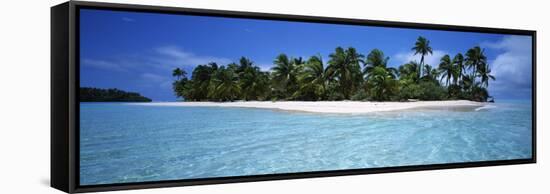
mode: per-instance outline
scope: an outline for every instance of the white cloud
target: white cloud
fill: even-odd
[[[393,61],[398,63],[395,65],[401,65],[407,63],[411,61],[415,61],[420,62],[421,56],[422,55],[416,54],[418,55],[414,55],[414,51],[411,51],[407,52],[402,52],[397,54],[393,56],[393,60],[391,57],[389,61],[395,60]],[[440,60],[444,55],[448,54],[447,52],[440,50],[433,50],[432,54],[430,55],[426,55],[424,61],[425,64],[428,64],[435,68],[439,65],[440,61]]]
[[[172,84],[172,82],[171,77],[167,75],[162,75],[151,73],[142,73],[140,76],[142,82],[144,83],[142,85],[147,87],[151,87],[170,88]]]
[[[127,71],[127,69],[122,65],[120,63],[102,60],[97,60],[85,58],[83,59],[81,59],[81,63],[83,66],[87,66],[91,67],[96,68],[107,70],[116,71]]]
[[[169,77],[165,76],[163,76],[151,73],[144,73],[140,76],[143,78],[149,81],[156,82],[161,82],[165,81],[169,79]]]
[[[170,91],[174,80],[172,73],[173,69],[178,67],[188,71],[197,65],[215,62],[221,65],[226,65],[233,61],[227,58],[196,54],[175,46],[164,46],[131,53],[116,53],[104,58],[96,58],[88,56],[83,56],[81,60],[82,67],[104,70],[102,72],[124,72],[119,75],[125,74],[126,81],[132,85],[138,85],[145,88],[152,89],[162,88],[162,91]],[[84,78],[86,76],[96,76],[93,74],[85,74],[80,75]],[[187,72],[190,77],[192,72]],[[259,66],[265,68],[270,66]],[[157,94],[149,94],[149,96]]]
[[[133,22],[136,20],[128,17],[123,17],[122,20],[126,22]]]
[[[177,67],[181,68],[192,67],[202,64],[206,64],[214,61],[220,65],[226,65],[232,61],[228,59],[219,57],[199,55],[192,52],[189,52],[174,46],[166,46],[164,47],[158,47],[151,50],[138,53],[118,55],[116,55],[107,59],[99,59],[83,58],[81,64],[88,67],[110,71],[123,72],[132,77],[144,87],[151,87],[170,88],[173,81],[172,70]],[[262,69],[270,66],[260,66]]]
[[[254,64],[259,67],[261,71],[263,71],[270,72],[273,65],[268,63],[261,63],[257,64]]]
[[[520,52],[527,53],[531,51],[531,37],[527,36],[520,36],[510,35],[512,36],[507,36],[500,41],[496,42],[485,42],[480,45],[483,47],[485,47],[493,49],[499,49],[507,51],[516,52]]]
[[[210,56],[205,56],[197,55],[191,52],[184,51],[184,50],[178,47],[172,46],[167,46],[165,47],[160,47],[153,50],[160,56],[155,56],[150,58],[152,62],[157,62],[164,63],[160,65],[168,65],[170,68],[182,66],[193,66],[201,64],[206,64],[211,62],[215,62],[221,65],[229,64],[231,61],[230,59]]]
[[[114,71],[121,71],[130,72],[128,71],[148,72],[154,69],[165,71],[170,71],[177,67],[191,67],[202,64],[206,64],[211,62],[215,62],[221,65],[226,65],[232,61],[226,58],[198,55],[192,52],[187,52],[177,47],[169,46],[167,47],[160,47],[152,49],[152,51],[130,54],[118,55],[109,59],[96,59],[84,58],[81,63],[90,67]]]
[[[485,42],[480,46],[499,51],[503,51],[493,59],[488,60],[492,70],[491,74],[495,76],[496,80],[490,86],[490,90],[496,94],[496,95],[521,96],[529,95],[532,83],[531,79],[532,77],[532,41],[530,36],[507,36],[497,42]]]

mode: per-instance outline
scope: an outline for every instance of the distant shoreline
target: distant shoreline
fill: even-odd
[[[318,113],[335,113],[339,114],[352,113],[356,114],[365,113],[392,111],[404,110],[422,108],[440,109],[457,108],[479,108],[489,104],[487,103],[464,100],[452,100],[450,101],[428,101],[406,102],[382,102],[360,101],[274,101],[248,101],[226,102],[161,102],[139,103],[135,103],[135,105],[150,106],[168,106],[191,107],[229,107],[252,108],[273,109],[289,111],[294,111]]]
[[[149,98],[145,97],[140,94],[136,92],[130,92],[122,90],[115,88],[104,89],[100,88],[84,87],[80,87],[79,96],[79,101],[82,102],[149,102],[153,101]]]

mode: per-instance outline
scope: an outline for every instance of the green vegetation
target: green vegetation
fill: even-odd
[[[116,89],[101,89],[97,88],[81,87],[79,95],[80,102],[151,102],[151,99],[142,96],[138,93],[128,92]]]
[[[301,100],[308,101],[331,100],[405,101],[410,99],[429,100],[449,100],[462,99],[485,102],[490,97],[487,90],[490,80],[495,80],[487,63],[483,50],[477,46],[466,51],[465,55],[458,53],[452,58],[448,54],[442,57],[436,67],[426,64],[424,59],[433,52],[430,46],[430,41],[423,37],[419,37],[412,48],[416,55],[421,55],[420,62],[411,61],[396,68],[388,66],[389,58],[380,49],[374,49],[366,55],[361,54],[352,47],[347,48],[337,47],[329,56],[328,63],[324,63],[321,55],[314,55],[305,60],[301,57],[292,57],[282,54],[276,56],[273,62],[274,66],[269,72],[261,71],[250,59],[243,57],[236,63],[219,66],[215,62],[195,67],[189,80],[186,72],[177,67],[173,72],[175,79],[173,86],[176,96],[191,101],[223,101],[246,100]]]

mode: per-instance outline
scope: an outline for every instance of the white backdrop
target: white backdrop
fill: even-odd
[[[550,126],[546,119],[550,113],[543,99],[549,99],[549,93],[545,86],[550,80],[544,75],[550,72],[546,65],[550,31],[548,7],[541,0],[504,1],[493,2],[476,0],[449,1],[431,0],[401,1],[393,0],[367,1],[339,0],[335,1],[261,0],[233,0],[229,1],[213,0],[131,0],[117,1],[111,0],[107,2],[117,2],[215,9],[324,16],[430,23],[507,28],[529,29],[538,31],[538,85],[543,87],[538,87],[538,163],[533,165],[521,165],[383,174],[246,183],[112,192],[117,193],[186,193],[191,194],[214,193],[414,193],[540,193],[549,191],[550,170],[548,149],[544,149],[549,137],[545,130]],[[49,187],[49,99],[50,7],[64,0],[25,0],[23,1],[2,1],[0,23],[0,183],[0,193],[62,193]]]

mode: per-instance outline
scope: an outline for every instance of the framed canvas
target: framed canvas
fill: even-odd
[[[536,159],[536,31],[505,29],[277,14],[72,1],[51,8],[51,186],[69,193],[304,178],[533,163]]]

